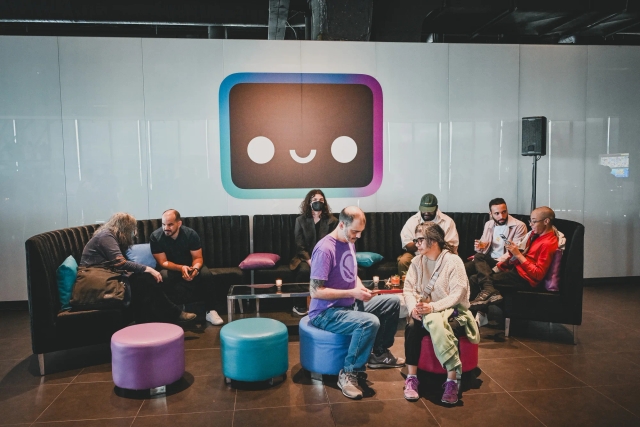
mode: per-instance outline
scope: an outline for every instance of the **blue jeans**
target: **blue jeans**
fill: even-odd
[[[374,297],[369,301],[364,303],[357,301],[352,307],[335,307],[327,309],[310,321],[313,326],[334,333],[342,335],[351,335],[351,341],[344,364],[344,372],[364,371],[371,352],[382,353],[392,346],[397,328],[400,306],[400,302],[397,296],[379,295]]]

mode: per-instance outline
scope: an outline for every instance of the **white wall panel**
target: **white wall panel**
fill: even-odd
[[[584,183],[585,129],[587,81],[587,46],[522,46],[520,56],[520,77],[519,100],[520,117],[543,116],[548,117],[547,154],[538,163],[538,172],[536,206],[547,205],[554,209],[558,217],[583,222],[583,212],[585,188]],[[519,161],[519,212],[528,213],[531,205],[532,165],[532,157],[521,157]],[[520,152],[521,141],[517,148]]]
[[[489,199],[502,196],[507,202],[516,200],[517,190],[517,142],[519,63],[519,47],[514,45],[449,45],[449,91],[450,135],[449,144],[450,156],[448,166],[450,173],[444,194],[449,197],[445,209],[451,211],[486,211]]]
[[[153,218],[159,217],[163,211],[169,208],[178,209],[184,216],[207,215],[228,215],[228,195],[221,185],[218,106],[218,89],[223,79],[223,40],[162,40],[144,39],[142,46],[143,51],[145,116],[150,128],[144,139],[147,152],[151,154],[148,194],[149,198],[149,215]]]
[[[27,293],[24,243],[30,236],[46,231],[67,227],[67,211],[65,201],[65,183],[62,132],[60,116],[60,94],[57,39],[50,37],[0,37],[0,141],[0,212],[3,219],[0,225],[0,269],[3,273],[0,282],[0,301],[27,300]]]
[[[106,221],[114,212],[125,211],[137,217],[149,218],[146,186],[146,156],[143,148],[145,132],[141,39],[73,38],[59,38],[60,73],[67,195],[70,226]]]
[[[446,206],[446,198],[443,198],[442,186],[448,182],[448,123],[449,119],[448,66],[448,45],[438,44],[412,44],[378,43],[376,50],[378,80],[383,88],[385,129],[384,136],[384,180],[377,194],[377,211],[406,211],[417,210],[421,196],[429,192],[439,195],[441,207]]]
[[[640,151],[638,140],[640,133],[640,96],[640,49],[636,47],[602,47],[590,46],[588,52],[588,73],[585,182],[585,199],[584,203],[586,235],[585,240],[585,277],[640,276],[640,260],[638,256],[640,237],[640,174],[638,174]],[[609,167],[600,165],[600,155],[629,152],[629,178],[617,178],[612,175]]]

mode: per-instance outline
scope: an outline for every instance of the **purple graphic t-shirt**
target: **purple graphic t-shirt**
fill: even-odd
[[[328,288],[341,289],[352,289],[356,287],[357,273],[357,264],[355,254],[355,247],[353,243],[341,242],[337,240],[330,235],[327,235],[317,243],[312,253],[310,279],[325,280],[324,286]],[[312,298],[309,313],[309,318],[312,319],[328,308],[350,306],[354,303],[355,298],[342,298],[334,300],[325,300]]]

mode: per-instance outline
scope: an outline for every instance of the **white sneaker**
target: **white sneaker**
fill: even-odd
[[[215,310],[212,310],[206,313],[206,320],[210,323],[214,325],[221,325],[225,322],[223,320],[218,314]]]
[[[478,324],[479,328],[480,327],[487,325],[489,323],[488,321],[488,317],[486,314],[479,311],[476,314],[476,315],[475,319]]]

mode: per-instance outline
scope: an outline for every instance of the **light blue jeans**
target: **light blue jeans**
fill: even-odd
[[[358,300],[354,306],[346,307],[335,307],[327,309],[310,321],[313,326],[334,333],[342,335],[351,335],[351,341],[344,364],[344,372],[350,372],[363,371],[373,349],[380,354],[393,345],[395,334],[397,330],[400,302],[397,296],[379,295],[364,303]]]

